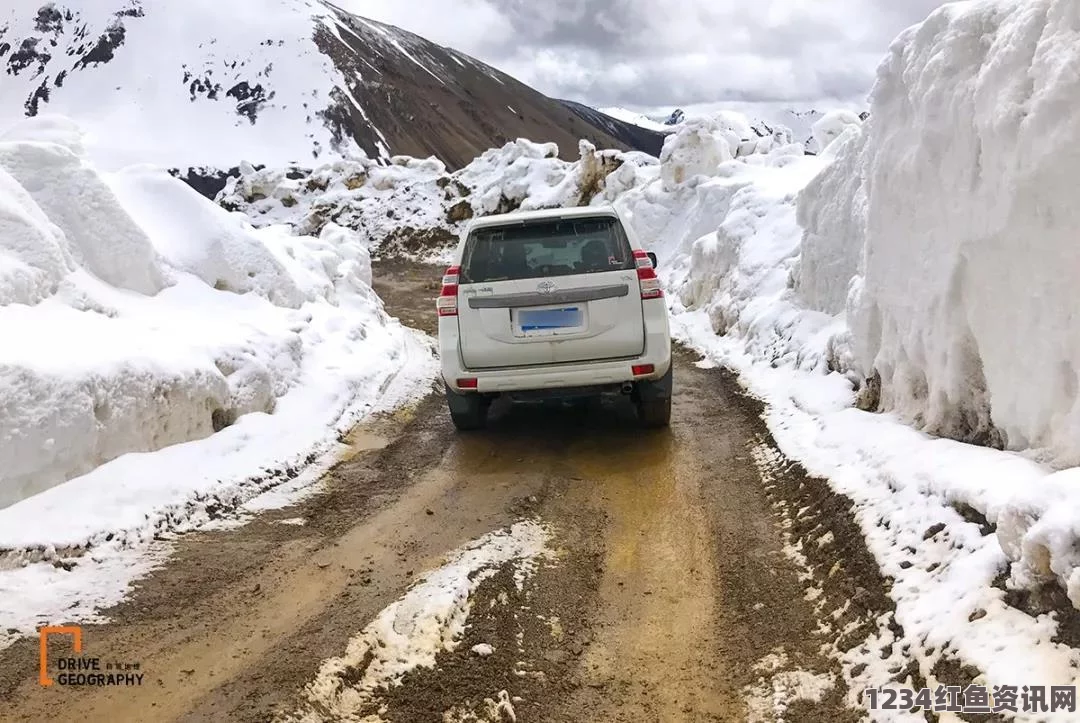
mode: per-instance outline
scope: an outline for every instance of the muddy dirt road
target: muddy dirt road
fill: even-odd
[[[25,640],[0,653],[0,719],[39,721],[243,721],[304,720],[465,721],[770,721],[846,721],[861,717],[843,702],[848,693],[841,669],[823,650],[852,647],[891,606],[842,499],[775,456],[756,401],[744,396],[730,372],[700,367],[693,353],[677,351],[673,421],[670,430],[642,433],[629,406],[496,408],[489,431],[463,436],[453,431],[438,390],[407,409],[370,421],[354,432],[349,453],[326,477],[321,491],[286,509],[267,511],[241,527],[184,535],[166,565],[141,582],[129,601],[108,613],[113,623],[84,627],[83,653],[109,661],[137,661],[145,681],[135,687],[39,687],[37,640]],[[371,650],[332,670],[336,696],[331,706],[318,682],[323,661],[346,655],[351,639],[457,548],[524,520],[548,530],[547,553],[526,576],[510,561],[476,578],[460,644],[405,675],[400,686],[361,696],[349,694],[382,659]],[[378,289],[393,314],[431,331],[434,269],[385,262],[377,266]],[[64,642],[57,641],[49,655],[64,656]]]

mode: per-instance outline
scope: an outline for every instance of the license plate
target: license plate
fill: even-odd
[[[582,325],[582,313],[580,307],[566,307],[564,308],[533,310],[520,310],[518,314],[518,323],[522,332],[553,330],[578,327]]]

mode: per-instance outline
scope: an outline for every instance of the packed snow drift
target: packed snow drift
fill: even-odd
[[[372,289],[368,241],[355,232],[328,222],[313,236],[296,236],[283,227],[257,228],[216,206],[162,170],[136,166],[114,174],[101,174],[84,158],[79,131],[64,118],[39,117],[9,131],[0,142],[0,360],[0,550],[19,551],[47,545],[79,547],[119,532],[150,536],[184,518],[196,497],[208,508],[214,495],[243,498],[243,484],[254,477],[248,495],[272,483],[282,465],[293,465],[326,446],[399,370],[430,371],[431,352],[385,313]]]

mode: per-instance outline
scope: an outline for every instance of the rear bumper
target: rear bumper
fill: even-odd
[[[661,378],[670,366],[670,354],[666,360],[651,359],[646,357],[622,361],[609,361],[529,368],[474,371],[443,367],[444,382],[460,392],[499,393],[564,389],[568,391],[584,388],[596,388],[598,392],[604,387],[616,388],[623,383],[639,381],[649,381]],[[654,373],[635,377],[631,369],[633,365],[653,363],[655,369]],[[461,389],[456,382],[462,378],[477,379],[476,389]]]
[[[448,386],[461,393],[510,394],[517,392],[552,392],[542,396],[559,396],[559,390],[564,390],[567,395],[580,394],[583,389],[594,389],[598,393],[617,389],[627,382],[655,381],[663,378],[671,367],[671,342],[666,308],[662,300],[658,300],[646,316],[645,350],[641,356],[625,359],[478,370],[465,368],[460,357],[457,321],[456,317],[441,317],[439,333],[442,377]],[[654,370],[648,374],[635,376],[631,367],[651,364]],[[461,388],[457,382],[461,379],[476,379],[476,388]]]

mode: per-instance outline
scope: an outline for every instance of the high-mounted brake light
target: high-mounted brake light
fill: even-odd
[[[457,298],[460,266],[451,266],[446,271],[443,277],[441,291],[436,304],[439,316],[456,316],[458,313]]]

